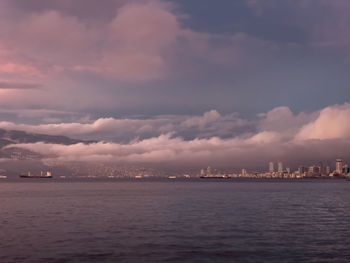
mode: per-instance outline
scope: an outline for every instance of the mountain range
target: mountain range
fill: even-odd
[[[24,131],[16,130],[10,130],[0,129],[0,158],[6,159],[23,160],[37,160],[42,157],[40,154],[24,149],[17,147],[16,148],[16,144],[27,143],[35,143],[40,142],[57,144],[70,145],[78,143],[91,143],[94,141],[85,141],[76,139],[72,139],[66,136],[52,135],[33,133],[29,133]],[[10,145],[12,147],[5,147]]]

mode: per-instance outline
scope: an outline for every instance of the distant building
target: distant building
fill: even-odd
[[[273,162],[269,162],[269,172],[272,173],[274,172],[274,163]]]
[[[320,170],[319,166],[310,166],[308,170],[308,176],[319,176],[320,174]]]
[[[299,175],[302,176],[303,176],[308,172],[308,168],[304,166],[300,166],[298,170],[299,171]]]
[[[324,172],[323,162],[321,160],[319,163],[320,173],[323,174]]]
[[[209,165],[207,168],[207,175],[211,175],[211,167]]]
[[[327,174],[328,176],[331,172],[331,168],[328,164],[325,169],[326,176]]]
[[[288,167],[287,166],[286,170],[289,175],[291,173],[291,169]]]
[[[281,173],[283,172],[283,163],[282,162],[278,162],[278,172]]]
[[[336,159],[336,167],[335,172],[338,174],[342,174],[342,159]]]
[[[242,174],[241,172],[242,177],[244,177],[248,174],[247,173],[246,169],[242,169]]]

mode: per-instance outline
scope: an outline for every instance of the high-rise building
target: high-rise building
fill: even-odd
[[[246,169],[242,169],[242,174],[241,172],[242,177],[244,177],[248,174],[247,173]]]
[[[308,168],[304,166],[300,166],[298,170],[299,170],[299,174],[300,176],[304,176],[308,171]]]
[[[269,172],[272,173],[274,172],[274,163],[273,162],[269,162]]]
[[[282,162],[278,162],[278,172],[281,173],[283,172],[283,163]]]
[[[291,173],[291,169],[288,167],[287,166],[286,170],[289,175]]]
[[[338,174],[342,174],[342,159],[336,159],[336,167],[335,172]]]
[[[329,175],[331,172],[331,167],[328,165],[327,164],[325,171],[326,175]]]
[[[320,173],[323,174],[324,172],[324,168],[323,163],[321,160],[319,163]]]
[[[211,169],[209,165],[207,168],[207,175],[211,175]]]

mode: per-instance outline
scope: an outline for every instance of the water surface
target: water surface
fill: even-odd
[[[350,262],[350,182],[342,180],[280,181],[239,181],[235,180],[211,181],[202,180],[124,181],[38,181],[29,179],[29,181],[8,182],[0,181],[0,262],[256,262]]]

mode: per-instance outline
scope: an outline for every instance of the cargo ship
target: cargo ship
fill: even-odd
[[[31,174],[31,172],[28,172],[28,174],[20,174],[19,177],[22,178],[52,178],[51,172],[47,171],[49,172],[44,173],[42,172],[39,174]]]

